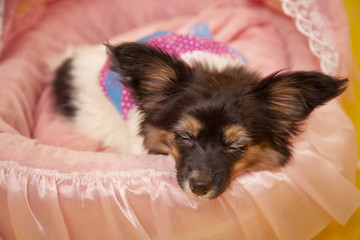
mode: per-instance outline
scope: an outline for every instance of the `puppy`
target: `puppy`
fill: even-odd
[[[53,84],[56,106],[72,125],[73,129],[94,139],[102,141],[104,146],[113,148],[123,153],[132,153],[171,154],[176,161],[177,180],[183,190],[193,196],[210,199],[217,197],[225,191],[232,178],[245,172],[272,169],[286,164],[291,156],[291,138],[298,133],[300,125],[314,109],[341,94],[346,89],[347,79],[339,80],[318,72],[276,72],[264,78],[244,65],[238,58],[208,53],[199,58],[192,58],[185,54],[171,54],[155,44],[131,43],[123,43],[119,45],[110,45],[84,48],[77,51],[58,68]],[[127,109],[126,116],[112,104],[98,80],[105,71],[117,76],[117,84],[122,85],[122,96],[130,94],[135,106]],[[104,63],[108,65],[108,70],[103,70]]]

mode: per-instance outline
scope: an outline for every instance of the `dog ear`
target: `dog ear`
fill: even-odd
[[[260,107],[270,126],[268,128],[271,133],[271,141],[280,148],[289,144],[289,136],[297,132],[299,123],[308,117],[311,112],[317,107],[340,95],[346,89],[348,80],[346,79],[340,80],[318,72],[292,72],[288,73],[275,73],[267,77],[261,81],[254,84],[253,90],[258,101]]]
[[[134,98],[143,112],[151,112],[155,113],[164,108],[170,95],[173,95],[177,93],[188,79],[191,74],[190,67],[184,62],[178,58],[170,55],[157,47],[138,43],[124,43],[118,46],[112,46],[109,44],[106,45],[108,49],[108,54],[112,62],[113,69],[118,72],[123,79],[123,84],[131,90]]]
[[[280,73],[274,73],[256,84],[254,90],[257,94],[257,97],[262,100],[263,103],[267,103],[273,113],[277,114],[285,119],[288,119],[292,121],[302,121],[317,107],[324,104],[344,92],[347,86],[348,79],[339,80],[330,76],[317,72],[303,72]]]

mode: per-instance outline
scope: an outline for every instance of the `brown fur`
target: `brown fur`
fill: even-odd
[[[204,127],[202,123],[195,118],[191,116],[187,115],[185,115],[179,123],[178,128],[179,130],[183,130],[185,132],[190,136],[195,137],[197,137],[202,128]]]
[[[232,169],[231,176],[234,177],[238,176],[246,172],[253,171],[258,171],[263,170],[272,169],[279,166],[279,159],[283,158],[279,153],[275,151],[268,147],[261,145],[256,145],[248,148],[245,154],[237,161]],[[258,161],[259,158],[262,161]]]
[[[248,134],[246,130],[243,126],[236,125],[233,125],[225,127],[223,131],[224,131],[223,136],[224,134],[224,142],[229,145],[233,143],[240,142],[245,142],[249,141],[249,139]]]

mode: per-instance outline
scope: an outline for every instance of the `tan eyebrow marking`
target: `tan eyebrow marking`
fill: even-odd
[[[228,144],[241,141],[245,142],[249,140],[249,137],[247,132],[245,128],[241,126],[237,125],[229,125],[231,126],[226,126],[223,130],[224,142]]]
[[[203,128],[204,126],[199,120],[194,117],[186,114],[180,122],[180,128],[182,128],[188,134],[192,136],[193,137],[197,137],[200,132]]]

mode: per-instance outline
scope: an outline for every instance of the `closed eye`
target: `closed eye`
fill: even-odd
[[[247,149],[247,144],[235,144],[224,148],[223,151],[223,152],[228,154],[239,153],[244,153]]]
[[[192,137],[186,133],[178,133],[177,136],[178,136],[177,138],[179,142],[183,145],[187,146],[188,147],[193,147],[194,145],[194,141]]]

